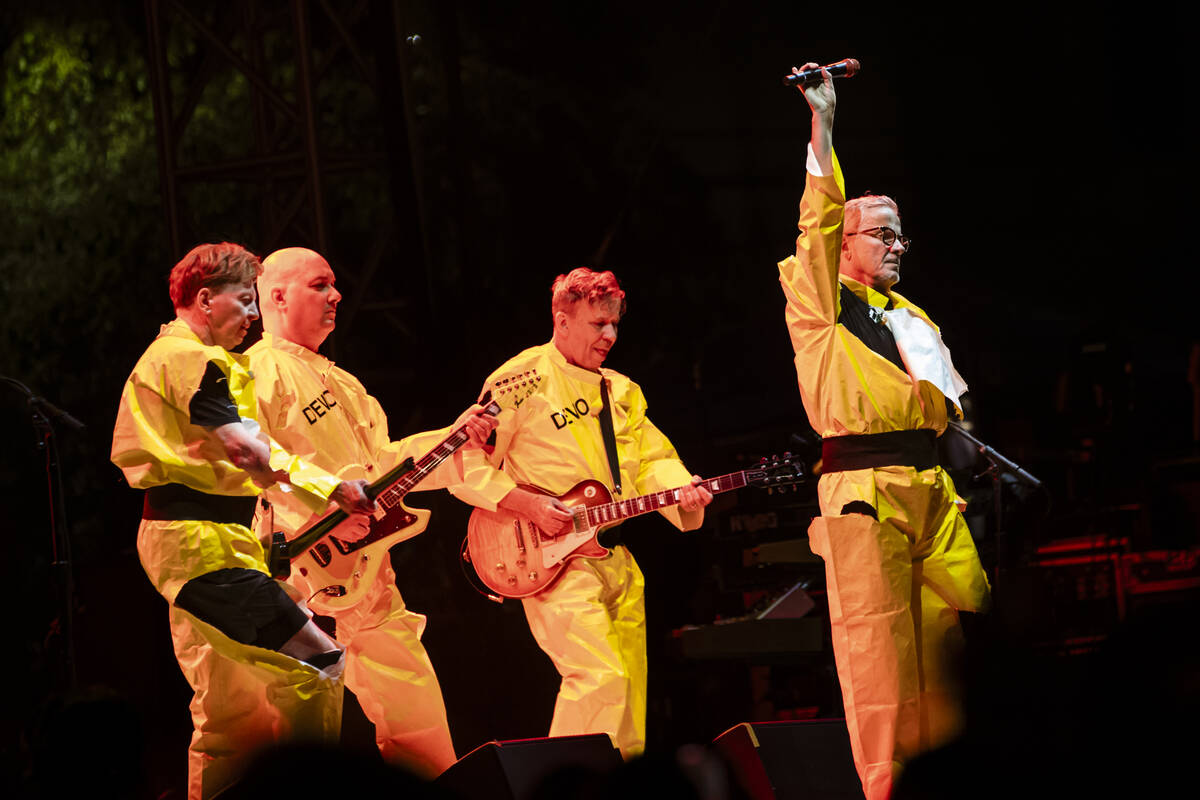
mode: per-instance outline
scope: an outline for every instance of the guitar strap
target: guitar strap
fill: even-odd
[[[613,482],[614,493],[619,496],[622,492],[621,475],[617,458],[617,452],[613,420],[608,390],[608,380],[602,376],[601,381],[601,388],[602,404],[599,416],[599,420],[605,449]]]

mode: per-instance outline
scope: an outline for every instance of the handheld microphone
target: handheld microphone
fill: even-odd
[[[822,70],[827,70],[832,77],[853,77],[861,68],[860,61],[850,58],[828,65],[785,75],[782,82],[786,86],[799,85],[803,86],[822,82]]]

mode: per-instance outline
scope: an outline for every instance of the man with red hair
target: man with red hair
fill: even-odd
[[[959,612],[984,610],[990,590],[950,477],[938,464],[935,439],[947,426],[949,413],[961,416],[959,400],[966,389],[935,326],[925,312],[891,289],[899,279],[901,259],[912,243],[902,232],[897,206],[889,197],[867,196],[846,202],[843,178],[831,144],[836,97],[830,75],[823,71],[823,82],[801,86],[812,111],[812,133],[795,255],[778,264],[801,394],[812,427],[824,437],[819,499],[822,514],[810,526],[810,547],[825,561],[832,639],[854,759],[868,800],[885,800],[902,764],[917,753],[948,740],[961,724],[950,677],[946,675],[947,650],[962,642]]]
[[[534,372],[539,379],[536,392],[501,418],[492,454],[477,449],[466,454],[464,486],[450,489],[463,500],[490,510],[498,506],[527,519],[547,534],[562,534],[570,524],[570,511],[556,498],[586,478],[607,484],[615,499],[683,487],[679,504],[659,511],[680,530],[693,530],[703,523],[703,509],[713,497],[685,467],[668,439],[646,416],[646,401],[639,386],[623,374],[601,367],[617,339],[617,328],[626,308],[625,295],[613,274],[581,267],[557,278],[552,287],[553,340],[518,353],[489,376],[483,390]],[[549,735],[553,736],[606,732],[627,759],[640,753],[645,745],[647,671],[643,575],[628,548],[618,544],[608,557],[572,559],[552,586],[522,601],[533,636],[553,662],[562,678]],[[611,416],[619,475],[613,476],[601,426],[602,415]],[[521,485],[537,486],[551,495],[525,490]]]
[[[266,486],[282,484],[315,511],[334,501],[346,512],[369,513],[375,506],[362,491],[366,481],[343,481],[285,452],[258,430],[252,377],[245,358],[232,352],[258,315],[254,282],[260,267],[258,258],[237,244],[223,243],[196,246],[171,270],[170,293],[178,318],[165,326],[137,363],[124,388],[113,435],[112,458],[132,487],[147,490],[137,546],[146,575],[168,602],[173,643],[179,664],[194,692],[191,709],[195,729],[189,752],[188,797],[193,800],[215,796],[237,779],[238,771],[257,750],[286,737],[336,741],[340,727],[342,647],[316,627],[306,610],[268,573],[263,546],[251,529],[257,494]]]

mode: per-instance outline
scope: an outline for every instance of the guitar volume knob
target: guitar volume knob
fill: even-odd
[[[538,573],[535,571],[530,571],[528,575],[530,581],[537,581]]]
[[[517,576],[511,574],[507,579],[507,584],[516,586],[517,581]]]

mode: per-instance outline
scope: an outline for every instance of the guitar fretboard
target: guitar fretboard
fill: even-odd
[[[632,498],[586,507],[586,527],[594,527],[608,524],[678,504],[684,486]],[[700,485],[713,494],[734,490],[748,486],[755,475],[761,475],[761,471],[744,470],[701,481]]]
[[[445,439],[416,462],[413,469],[396,482],[376,496],[376,501],[386,509],[394,508],[409,491],[466,444],[469,439],[465,424],[453,432]],[[494,416],[500,412],[499,405],[493,402],[483,412]]]

